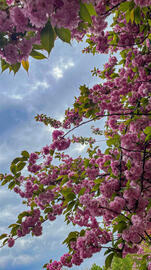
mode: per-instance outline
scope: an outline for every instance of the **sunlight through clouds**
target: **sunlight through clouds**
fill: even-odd
[[[73,61],[70,59],[68,61],[65,59],[61,57],[59,61],[58,62],[57,66],[53,67],[52,71],[51,72],[51,73],[55,79],[58,79],[63,78],[64,71],[74,66],[75,65]]]
[[[62,69],[58,67],[54,67],[52,71],[52,74],[54,78],[58,79],[63,77],[63,70]]]

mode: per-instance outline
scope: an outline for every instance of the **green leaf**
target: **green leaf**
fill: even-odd
[[[9,175],[4,178],[6,179],[4,180],[9,181],[13,179],[13,176],[11,175]]]
[[[15,158],[12,162],[11,164],[16,164],[22,159],[18,157],[19,158]]]
[[[147,212],[151,207],[151,199],[150,199],[148,204],[147,207]]]
[[[67,207],[67,211],[70,211],[73,207],[75,205],[75,201],[73,201],[69,203]]]
[[[6,64],[1,67],[2,68],[2,72],[3,72],[7,69],[9,68],[9,64],[6,63]]]
[[[20,171],[25,167],[26,163],[27,162],[22,162],[22,161],[18,163],[17,166],[17,171]]]
[[[3,73],[6,69],[10,68],[9,67],[9,64],[3,59],[1,59],[1,68]]]
[[[7,234],[1,234],[0,236],[0,240],[7,237]]]
[[[127,226],[126,222],[122,221],[118,224],[118,232],[120,233],[124,232],[122,231],[127,228]]]
[[[114,143],[114,139],[108,139],[110,140],[106,140],[108,141],[106,142],[109,147],[113,145]]]
[[[38,50],[43,50],[43,46],[40,44],[41,45],[37,44],[33,44],[33,49]]]
[[[122,270],[127,269],[125,270],[130,270],[134,269],[133,266],[135,260],[132,256],[128,255],[124,258],[121,258],[114,256],[112,263],[112,270]]]
[[[44,211],[45,215],[47,213],[49,213],[53,211],[52,208],[46,208]]]
[[[107,257],[105,261],[105,267],[108,269],[111,265],[114,255],[114,253],[112,253],[108,256]]]
[[[141,263],[139,270],[148,270],[147,263],[146,259],[144,260],[142,260]]]
[[[1,182],[4,178],[4,175],[2,174],[0,174],[0,180]]]
[[[80,14],[79,12],[80,17],[83,21],[88,22],[90,24],[92,24],[92,20],[89,12],[85,4],[81,3],[80,4]]]
[[[12,224],[7,227],[10,228],[18,226],[18,224]]]
[[[7,238],[3,241],[2,245],[4,246],[7,242],[9,238]]]
[[[61,190],[61,193],[64,194],[62,195],[66,197],[68,193],[69,195],[72,191],[72,188],[69,188],[65,187],[65,188]],[[69,179],[65,176],[65,177],[67,180]]]
[[[128,24],[130,20],[130,11],[127,11],[125,15],[126,21]]]
[[[55,27],[55,31],[58,37],[63,41],[70,44],[71,37],[71,33],[69,29],[66,29],[62,27],[63,28],[59,28]]]
[[[6,178],[1,182],[1,186],[3,186],[9,182],[11,180],[7,180]]]
[[[54,150],[50,149],[50,155],[53,156],[54,152]]]
[[[26,211],[23,212],[18,215],[18,219],[21,220],[22,220],[23,217],[31,216],[32,214]]]
[[[112,252],[112,250],[111,249],[107,249],[104,254],[105,255],[106,255]]]
[[[9,189],[13,189],[15,187],[16,183],[17,182],[14,181],[10,182],[10,184],[8,186]]]
[[[131,163],[130,159],[129,159],[126,165],[129,171],[131,168]]]
[[[134,20],[134,9],[132,9],[130,13],[130,17],[132,24]]]
[[[125,3],[121,3],[119,9],[120,10],[123,12],[127,11],[128,9],[129,11],[130,3],[128,2],[123,2]]]
[[[68,196],[65,196],[66,201],[68,201],[68,202],[73,200],[77,197],[76,196],[73,192],[68,194],[66,195]]]
[[[89,4],[85,3],[85,5],[88,11],[91,16],[97,16],[97,15],[96,11],[94,7],[91,3]]]
[[[148,19],[148,23],[151,28],[151,19]]]
[[[13,236],[17,235],[17,231],[20,227],[20,225],[15,224],[17,225],[13,227],[11,231],[11,235]]]
[[[21,152],[21,155],[24,157],[29,158],[29,153],[28,152],[24,150],[24,151]]]
[[[41,53],[35,50],[32,50],[30,54],[30,56],[34,58],[39,60],[44,59],[48,58],[47,57]]]
[[[145,143],[146,142],[151,140],[151,134],[148,134],[145,139]]]
[[[70,232],[68,236],[63,242],[62,244],[66,244],[64,243],[68,244],[70,241],[75,241],[79,234],[79,232],[75,231],[74,232]]]
[[[136,7],[134,10],[134,20],[136,24],[139,24],[141,21],[141,11],[140,7]]]
[[[43,265],[43,268],[47,268],[48,263],[47,263]]]
[[[86,187],[84,187],[79,191],[78,195],[79,197],[84,194],[84,193],[86,189]]]
[[[68,205],[64,212],[62,213],[64,214],[70,212],[68,211],[72,211],[71,210],[75,204],[75,201],[71,201]],[[66,204],[67,206],[67,203]]]
[[[17,73],[21,66],[21,63],[17,63],[13,65],[12,64],[12,69],[15,75]]]
[[[13,162],[13,164],[11,164],[10,170],[15,176],[16,172],[16,166]]]
[[[144,132],[146,135],[151,134],[151,127],[149,126],[145,128],[144,131]]]
[[[44,28],[42,30],[40,34],[41,44],[43,45],[43,49],[45,49],[48,53],[49,55],[51,51],[54,46],[55,36],[54,30],[53,29],[49,21],[48,21]]]

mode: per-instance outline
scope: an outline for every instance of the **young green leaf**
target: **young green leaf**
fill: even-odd
[[[151,134],[151,127],[149,126],[144,129],[144,133],[148,135],[149,134]]]
[[[71,37],[71,33],[69,29],[66,29],[62,27],[63,28],[59,28],[55,27],[55,31],[58,37],[63,41],[70,44]]]
[[[0,240],[7,237],[7,234],[1,234],[0,236]]]
[[[26,158],[29,158],[29,153],[25,150],[21,152],[21,155]]]
[[[85,5],[87,9],[88,10],[90,15],[93,16],[97,16],[97,15],[96,11],[94,7],[91,3],[89,4],[85,3]]]
[[[47,57],[41,53],[35,50],[32,50],[30,54],[30,56],[34,58],[40,60],[48,58]]]
[[[21,63],[17,63],[13,65],[12,64],[12,69],[14,73],[14,75],[17,73],[21,66]]]
[[[20,171],[25,167],[26,163],[24,162],[19,162],[17,165],[17,171]]]
[[[79,15],[80,13],[80,18],[84,21],[90,23],[88,24],[92,24],[92,20],[89,12],[85,4],[81,3],[80,4],[80,11]]]
[[[13,162],[13,164],[11,164],[10,170],[15,176],[16,172],[16,166]]]
[[[42,30],[40,34],[41,44],[43,45],[43,49],[44,49],[48,52],[48,56],[49,55],[51,51],[54,46],[55,36],[55,34],[50,22],[48,21],[44,28]]]
[[[108,269],[111,265],[114,255],[114,253],[110,253],[112,254],[108,255],[105,261],[105,267]]]

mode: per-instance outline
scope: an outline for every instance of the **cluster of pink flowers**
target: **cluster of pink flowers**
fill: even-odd
[[[53,27],[70,29],[72,38],[76,38],[78,41],[82,39],[86,32],[85,28],[81,27],[82,20],[80,16],[80,3],[76,0],[63,0],[59,1],[57,0],[50,1],[38,0],[33,2],[32,0],[27,0],[25,1],[7,1],[9,9],[0,11],[0,20],[1,24],[0,28],[1,32],[6,33],[3,38],[2,46],[0,52],[0,57],[10,64],[14,64],[28,58],[32,50],[34,44],[40,44],[40,32],[45,26],[49,19]],[[123,1],[110,1],[110,4],[106,1],[90,0],[92,1],[83,1],[84,3],[93,4],[95,8],[97,16],[91,16],[92,21],[92,25],[88,27],[87,31],[91,32],[91,40],[96,46],[96,51],[103,53],[108,53],[110,47],[111,51],[113,46],[109,46],[113,38],[108,31],[104,32],[107,27],[106,17],[109,15],[106,11],[106,4],[110,5],[111,9],[121,3]],[[116,24],[113,29],[118,35],[118,45],[122,47],[126,45],[127,47],[135,43],[136,38],[145,38],[140,33],[137,26],[130,23],[128,25],[124,19],[119,17],[119,23]],[[151,5],[149,0],[144,1],[136,0],[135,5],[144,6]],[[125,25],[125,27],[119,27],[120,23]],[[32,32],[32,35],[28,34]]]
[[[80,265],[86,257],[87,258],[91,258],[94,253],[102,251],[101,250],[101,245],[106,243],[111,240],[111,234],[106,231],[102,232],[101,230],[97,229],[93,229],[92,231],[88,230],[86,231],[84,236],[83,237],[81,236],[78,237],[76,243],[71,241],[70,245],[74,251],[73,255],[72,255],[68,253],[63,255],[60,259],[60,261],[55,263],[56,267],[57,268],[53,268],[54,266],[54,262],[47,265],[47,269],[52,270],[56,269],[59,270],[59,267],[62,266],[72,267],[74,265],[72,264],[79,265]]]
[[[71,143],[70,139],[67,139],[63,137],[64,132],[63,131],[55,130],[52,134],[53,142],[50,147],[51,150],[53,150],[57,149],[59,151],[67,149],[70,145],[70,141]]]
[[[8,240],[8,247],[10,247],[10,248],[14,246],[15,242],[15,241],[11,236]]]
[[[145,6],[150,6],[151,5],[151,1],[149,0],[134,0],[135,4],[142,7]]]
[[[1,48],[0,55],[6,62],[10,64],[14,64],[28,58],[28,57],[32,50],[33,44],[40,43],[40,34],[42,27],[43,29],[50,18],[53,26],[68,28],[68,29],[73,30],[77,28],[80,20],[79,15],[79,11],[80,7],[78,1],[74,0],[70,1],[69,0],[57,1],[58,0],[48,1],[40,0],[34,1],[28,0],[26,1],[7,1],[8,6],[9,4],[9,9],[5,10],[0,10],[0,20],[1,24],[0,28],[1,32],[7,33],[4,36],[4,43]],[[31,37],[27,34],[32,31],[34,33]]]

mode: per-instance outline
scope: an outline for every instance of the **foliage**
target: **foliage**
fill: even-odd
[[[102,268],[101,267],[96,265],[97,264],[93,264],[91,268],[91,270],[102,270]]]
[[[113,259],[112,264],[110,268],[110,269],[115,270],[132,270],[133,264],[134,264],[134,260],[132,256],[131,255],[127,255],[125,258],[121,258],[115,257]],[[93,264],[91,268],[91,270],[106,270],[106,269],[104,266],[103,268],[95,264]]]
[[[132,265],[133,267],[134,262],[132,258],[132,256],[128,255],[126,257],[121,259],[121,258],[116,257],[115,256],[113,260],[111,269],[114,270],[125,270],[126,267],[126,270],[132,270]]]

